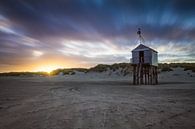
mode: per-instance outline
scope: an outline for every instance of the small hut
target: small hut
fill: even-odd
[[[133,75],[133,83],[134,85],[145,84],[158,84],[158,77],[157,73],[158,61],[158,52],[151,48],[144,45],[140,43],[136,48],[132,50],[132,57]],[[139,30],[140,32],[138,32],[139,37],[144,38],[141,36],[141,31]]]

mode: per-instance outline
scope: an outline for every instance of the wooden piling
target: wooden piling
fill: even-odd
[[[158,67],[147,64],[144,64],[138,63],[140,64],[134,64],[133,67],[133,84],[136,85],[142,84],[149,85],[153,85],[158,84],[158,73],[157,68]]]

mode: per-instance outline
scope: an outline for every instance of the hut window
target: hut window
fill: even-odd
[[[139,61],[140,63],[144,63],[144,51],[139,51]]]

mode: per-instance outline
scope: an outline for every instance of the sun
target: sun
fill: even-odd
[[[55,65],[43,65],[45,66],[40,66],[35,69],[35,71],[39,71],[46,72],[49,74],[54,70],[59,68],[63,68],[61,66]]]

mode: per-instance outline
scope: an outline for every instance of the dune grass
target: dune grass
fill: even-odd
[[[122,75],[124,75],[124,76],[132,72],[133,68],[131,64],[129,63],[116,63],[111,65],[105,64],[99,64],[94,67],[88,69],[86,68],[79,68],[59,69],[53,70],[53,71],[49,73],[45,72],[16,72],[0,73],[0,76],[38,76],[52,76],[61,74],[62,75],[74,75],[76,71],[78,72],[82,72],[86,73],[91,72],[104,72],[108,70],[112,70],[110,71],[114,72],[118,70],[121,71]],[[158,66],[159,71],[161,72],[172,71],[174,67],[175,68],[179,67],[184,68],[184,71],[188,70],[192,70],[190,71],[195,72],[195,63],[169,63],[171,64],[163,63],[159,63]]]

